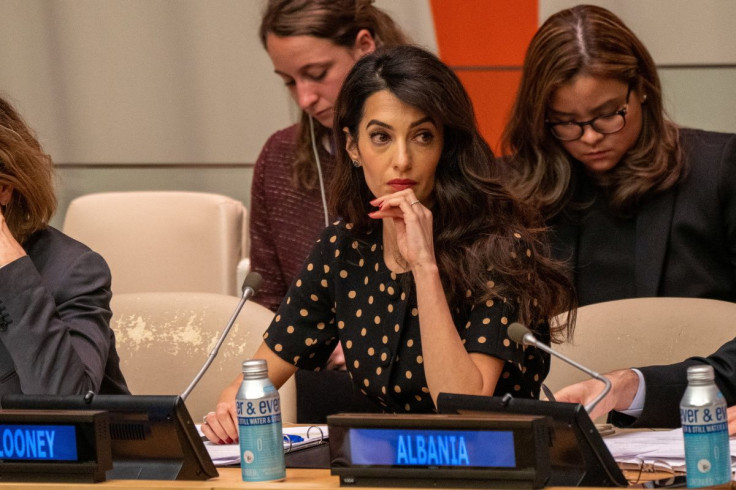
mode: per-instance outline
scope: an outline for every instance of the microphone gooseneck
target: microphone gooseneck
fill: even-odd
[[[245,303],[249,299],[257,292],[262,282],[262,277],[259,273],[250,271],[247,275],[243,282],[241,298],[232,315],[217,342],[200,370],[186,389],[180,396],[184,401],[204,375],[212,363],[225,339],[229,333]]]
[[[580,364],[566,356],[555,351],[545,344],[539,341],[529,329],[520,323],[516,322],[509,326],[508,330],[508,334],[511,339],[518,344],[523,345],[531,345],[558,358],[572,366],[584,372],[595,379],[601,381],[605,386],[602,392],[591,402],[585,406],[586,411],[590,413],[597,404],[608,394],[611,389],[611,383],[609,379],[590,369]]]

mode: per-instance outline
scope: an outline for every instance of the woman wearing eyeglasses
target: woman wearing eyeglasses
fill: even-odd
[[[626,298],[654,296],[696,297],[736,301],[736,135],[681,128],[668,119],[663,111],[661,88],[654,61],[638,37],[610,11],[586,4],[556,13],[539,28],[527,51],[519,93],[504,138],[516,194],[541,209],[550,228],[556,257],[569,262],[580,305]],[[736,363],[736,340],[706,360],[702,358],[672,365],[620,370],[608,374],[614,386],[592,417],[610,410],[631,410],[640,425],[679,426],[678,404],[686,385],[685,369],[694,362],[707,362],[715,366],[718,381],[731,379],[730,386],[720,385],[730,403],[736,403],[736,385],[732,382]],[[600,383],[585,382],[556,393],[558,400],[586,403],[600,392]]]
[[[551,229],[557,256],[571,264],[580,305],[632,297],[655,296],[701,297],[736,302],[736,136],[676,127],[663,113],[661,88],[654,61],[640,40],[614,14],[598,6],[583,5],[556,13],[543,24],[533,38],[526,54],[521,85],[504,138],[517,194],[540,207]]]

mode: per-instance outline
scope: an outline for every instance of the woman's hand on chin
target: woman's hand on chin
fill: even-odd
[[[392,218],[396,231],[396,239],[399,252],[404,260],[408,263],[411,270],[427,266],[436,266],[433,242],[433,225],[432,212],[422,204],[411,189],[406,189],[401,191],[376,198],[370,204],[380,209],[368,214],[372,218],[377,219]]]

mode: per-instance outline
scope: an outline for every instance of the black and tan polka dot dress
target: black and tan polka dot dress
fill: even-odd
[[[264,338],[268,346],[283,359],[303,369],[318,369],[324,365],[338,341],[342,341],[347,367],[354,382],[364,394],[391,412],[433,412],[434,408],[427,386],[424,372],[416,298],[411,279],[390,271],[384,262],[380,227],[365,239],[357,239],[346,224],[340,222],[325,229],[294,284],[290,288]],[[481,352],[507,361],[495,391],[496,396],[508,393],[518,397],[538,397],[541,381],[548,372],[549,361],[547,355],[535,349],[519,347],[507,337],[507,328],[515,319],[513,307],[501,300],[481,304],[455,315],[455,324],[468,352]]]

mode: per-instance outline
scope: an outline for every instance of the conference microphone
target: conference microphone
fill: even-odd
[[[241,298],[225,328],[219,338],[216,344],[210,353],[205,363],[184,392],[179,396],[185,400],[207,371],[212,363],[225,339],[229,333],[245,303],[249,299],[258,291],[262,281],[262,276],[256,272],[249,272],[244,280],[242,288],[242,294]]]
[[[564,355],[553,350],[548,346],[540,342],[527,327],[517,322],[510,324],[508,330],[508,334],[511,339],[518,344],[523,345],[531,345],[560,359],[566,363],[584,372],[590,376],[604,383],[605,387],[601,393],[591,402],[584,407],[589,414],[593,409],[609,392],[611,388],[611,383],[609,379],[590,369],[580,364]]]

